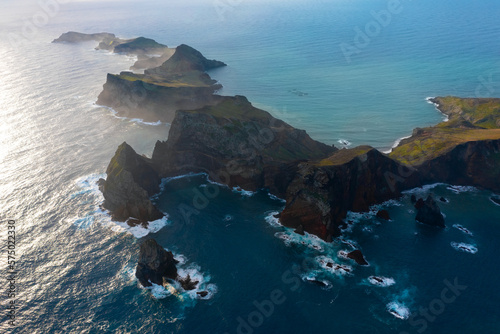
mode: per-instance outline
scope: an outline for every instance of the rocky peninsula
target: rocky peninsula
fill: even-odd
[[[179,45],[168,59],[159,66],[146,69],[143,74],[124,72],[117,75],[109,74],[97,102],[114,108],[122,115],[152,121],[170,122],[171,126],[167,141],[157,141],[151,158],[140,156],[125,142],[118,148],[107,169],[107,179],[101,182],[101,189],[106,200],[103,205],[116,219],[145,224],[161,215],[149,198],[158,191],[161,178],[195,172],[204,172],[213,180],[231,187],[238,186],[247,190],[267,189],[273,194],[286,200],[285,209],[278,215],[282,224],[296,229],[298,233],[308,232],[328,241],[339,235],[348,211],[366,211],[371,205],[400,197],[402,191],[430,183],[441,182],[458,185],[468,185],[500,192],[500,99],[438,97],[430,100],[449,120],[432,127],[415,129],[411,137],[404,140],[387,155],[369,146],[341,150],[314,140],[303,130],[296,129],[263,110],[256,108],[243,96],[222,96],[215,94],[220,87],[205,71],[226,65],[222,62],[206,59],[201,53],[186,45]],[[130,102],[136,91],[145,92],[139,100]],[[433,201],[428,200],[426,205],[432,208],[431,213],[438,212]]]

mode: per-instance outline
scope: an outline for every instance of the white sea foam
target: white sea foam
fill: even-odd
[[[274,195],[269,192],[268,191],[268,195],[271,199],[281,201],[282,203],[286,203],[286,200],[280,198]]]
[[[448,115],[444,114],[440,109],[439,111],[439,104],[432,101],[430,100],[435,98],[436,97],[426,97],[426,98],[427,103],[434,105],[436,110],[444,116],[443,121],[448,123],[449,119]]]
[[[143,119],[139,118],[131,118],[123,116],[119,116],[117,111],[111,107],[97,104],[94,101],[93,105],[98,108],[105,108],[111,111],[112,115],[116,118],[121,120],[125,120],[134,123],[152,126],[166,125],[168,126],[171,124],[166,122],[162,122],[159,120],[155,122],[148,122]]]
[[[500,206],[500,203],[496,202],[494,199],[494,198],[498,201],[500,201],[500,197],[490,197],[490,201],[494,204],[498,206]]]
[[[376,276],[371,276],[367,279],[370,284],[381,287],[387,287],[391,286],[395,284],[395,280],[394,279],[390,277]]]
[[[417,195],[424,194],[428,193],[429,191],[439,186],[444,185],[444,183],[433,183],[435,184],[430,184],[408,190],[401,192],[404,194],[413,194]]]
[[[132,234],[137,238],[141,238],[151,233],[155,233],[170,223],[166,213],[164,217],[154,221],[149,222],[145,228],[143,225],[131,226],[124,222],[113,221],[108,211],[100,207],[104,201],[104,197],[97,184],[99,179],[106,179],[106,174],[90,174],[90,175],[77,179],[76,183],[82,190],[71,195],[71,198],[75,198],[86,194],[90,194],[94,197],[93,212],[85,217],[75,217],[73,223],[78,226],[83,228],[89,226],[96,221],[102,224],[110,226],[113,231],[118,232],[124,232]]]
[[[447,189],[452,191],[457,194],[463,193],[466,192],[477,192],[478,190],[478,189],[472,186],[460,186],[450,185],[452,186],[448,186]]]
[[[345,139],[339,139],[337,142],[344,148],[346,148],[352,145],[352,143]]]
[[[451,245],[455,250],[473,254],[477,253],[478,249],[473,245],[464,243],[452,242],[451,241]]]
[[[280,213],[277,211],[272,211],[265,217],[265,221],[270,225],[274,227],[278,227],[282,226],[280,222],[279,223],[279,218],[277,218],[274,216]]]
[[[389,150],[382,151],[382,153],[387,154],[391,153],[395,147],[396,148],[400,144],[402,140],[407,139],[411,137],[411,135],[409,136],[405,136],[397,139],[394,143]]]
[[[301,279],[305,282],[307,282],[321,286],[322,289],[327,290],[331,289],[333,285],[330,281],[324,279],[320,279],[317,275],[317,271],[313,271],[305,274],[300,275]]]
[[[323,240],[316,236],[305,232],[304,236],[294,232],[294,229],[288,228],[284,231],[275,233],[275,236],[280,239],[282,239],[287,246],[291,246],[292,244],[304,246],[313,250],[323,252],[327,246],[327,245]]]
[[[232,188],[233,193],[238,193],[245,197],[251,197],[257,193],[255,192],[254,192],[242,189],[241,187],[237,186]]]
[[[397,301],[389,302],[386,306],[387,311],[397,318],[404,320],[408,319],[410,315],[410,311],[409,310],[404,304]]]
[[[469,230],[463,226],[459,224],[454,224],[453,227],[461,231],[466,234],[471,235],[469,236],[473,236],[473,233]]]
[[[315,258],[315,260],[319,265],[322,268],[327,272],[334,274],[338,276],[342,276],[351,275],[353,271],[352,267],[348,265],[340,264],[336,263],[332,258],[325,256],[319,256]]]
[[[118,222],[112,221],[117,225],[122,228],[122,230],[131,234],[137,238],[141,238],[151,233],[155,233],[171,223],[168,220],[168,215],[166,215],[159,219],[154,221],[148,222],[147,226],[145,227],[140,224],[135,226],[131,226],[126,222]]]

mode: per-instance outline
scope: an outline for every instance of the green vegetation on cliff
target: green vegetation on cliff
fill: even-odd
[[[418,166],[427,161],[443,155],[450,151],[458,145],[469,142],[495,139],[500,139],[500,99],[490,98],[461,98],[448,96],[450,97],[438,97],[431,100],[441,112],[448,116],[449,120],[440,123],[433,127],[421,128],[415,129],[411,137],[402,141],[399,146],[393,149],[389,156],[394,159],[407,165]]]

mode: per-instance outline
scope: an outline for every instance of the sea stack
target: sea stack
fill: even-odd
[[[444,218],[441,212],[439,207],[430,194],[425,201],[421,198],[418,199],[414,207],[417,209],[417,215],[415,219],[420,222],[428,225],[440,227],[445,227]]]

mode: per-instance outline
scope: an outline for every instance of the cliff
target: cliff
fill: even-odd
[[[114,39],[117,37],[113,34],[109,33],[98,33],[88,34],[70,31],[71,32],[64,33],[58,38],[53,40],[52,43],[78,43],[82,42],[93,41],[100,42],[106,39]]]
[[[442,182],[463,185],[470,185],[495,191],[500,191],[500,146],[500,99],[486,98],[472,99],[474,98],[438,97],[431,100],[439,110],[448,116],[449,120],[432,127],[415,129],[411,137],[402,141],[389,155],[393,159],[419,170],[423,183]]]
[[[151,68],[159,66],[171,57],[175,50],[165,45],[159,43],[152,39],[141,37],[130,39],[122,39],[110,33],[96,33],[90,34],[75,32],[63,33],[59,38],[53,40],[53,43],[78,43],[90,41],[94,41],[99,42],[95,50],[104,50],[116,53],[123,53],[129,55],[133,55],[139,58],[130,69],[133,70],[139,70]]]
[[[189,83],[187,79],[183,82],[179,81],[148,77],[128,72],[123,72],[118,75],[108,74],[106,82],[103,87],[103,91],[99,94],[96,104],[103,105],[113,108],[121,116],[132,118],[139,118],[149,122],[155,122],[159,121],[164,122],[171,123],[175,115],[175,111],[182,109],[194,109],[216,103],[221,99],[213,93],[222,87],[217,84],[206,76],[206,80],[195,78],[199,82],[195,83]]]
[[[399,197],[402,191],[420,185],[418,173],[409,171],[401,165],[370,146],[361,146],[351,149],[341,149],[324,160],[304,162],[298,165],[298,171],[286,192],[286,207],[280,215],[280,220],[283,225],[302,230],[316,235],[325,240],[329,241],[340,234],[340,229],[348,211],[367,211],[371,205],[383,202],[390,199]],[[401,173],[405,174],[406,178],[401,178]]]
[[[111,160],[106,171],[107,175],[107,179],[101,181],[100,188],[105,199],[103,206],[111,212],[114,220],[123,221],[128,221],[130,224],[143,223],[161,218],[164,215],[154,206],[150,200],[151,196],[159,192],[159,185],[161,180],[155,170],[152,168],[150,160],[137,154],[128,144],[124,142],[118,148],[114,156]]]
[[[189,110],[201,108],[208,105],[215,105],[221,101],[221,97],[213,94],[223,87],[203,71],[226,65],[222,62],[206,59],[201,53],[186,45],[181,45],[175,49],[175,53],[160,66],[152,69],[146,70],[144,74],[137,74],[129,72],[123,72],[118,75],[108,74],[107,80],[96,104],[112,107],[121,116],[133,118],[140,118],[150,122],[164,122],[171,123],[177,110]]]
[[[218,182],[251,190],[266,188],[279,195],[283,195],[296,161],[322,158],[333,152],[335,148],[312,140],[305,131],[296,129],[282,121],[272,117],[268,112],[255,108],[243,95],[233,97],[224,97],[218,104],[191,111],[177,111],[166,142],[157,141],[151,160],[161,176],[184,174],[188,172],[205,172]]]

